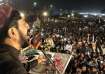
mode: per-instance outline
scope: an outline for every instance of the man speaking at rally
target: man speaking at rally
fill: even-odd
[[[29,38],[28,34],[29,26],[27,22],[26,23],[25,18],[22,18],[19,13],[19,12],[14,9],[9,5],[7,4],[8,5],[4,4],[6,5],[2,4],[4,5],[0,5],[0,74],[27,74],[27,73],[21,62],[19,61],[19,57],[18,53],[20,50],[25,41]]]

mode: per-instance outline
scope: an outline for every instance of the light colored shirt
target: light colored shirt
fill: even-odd
[[[71,52],[72,50],[72,45],[71,44],[67,44],[64,49],[65,50],[67,50]]]

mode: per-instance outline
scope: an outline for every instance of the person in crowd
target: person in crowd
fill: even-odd
[[[67,53],[71,53],[72,51],[72,43],[69,41],[68,41],[65,46],[64,49]]]
[[[19,59],[19,52],[21,48],[25,41],[27,41],[29,37],[28,34],[29,26],[25,19],[25,17],[21,17],[19,12],[15,9],[13,9],[13,7],[8,4],[7,5],[5,4],[1,5],[0,6],[0,74],[27,74],[27,72],[23,66],[20,60]]]
[[[45,40],[46,45],[48,46],[48,50],[51,50],[49,49],[54,48],[55,44],[54,46],[54,43],[53,39],[50,34]]]

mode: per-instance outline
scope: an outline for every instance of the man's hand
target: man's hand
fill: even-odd
[[[21,63],[27,63],[28,61],[28,57],[27,56],[19,55],[19,57],[18,57]]]

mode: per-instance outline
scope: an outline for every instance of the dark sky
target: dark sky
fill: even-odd
[[[73,9],[81,10],[82,8],[82,10],[89,9],[99,9],[103,7],[102,4],[103,6],[105,2],[103,2],[100,0],[68,0],[65,2],[63,1],[65,0],[62,0],[62,2],[60,6],[64,5],[63,4],[64,2],[65,4],[65,6],[63,6],[64,8]]]
[[[75,9],[76,10],[88,10],[92,11],[96,10],[100,10],[104,8],[105,8],[105,0],[52,0],[53,4],[55,4],[56,7],[66,9],[66,8],[71,10]],[[48,1],[50,2],[51,0]]]
[[[52,4],[56,7],[54,8],[61,9],[59,8],[72,10],[87,11],[95,11],[105,9],[105,0],[14,0],[12,1],[16,2],[17,5],[18,3],[17,7],[22,8],[30,9],[32,6],[32,2],[36,1],[37,3],[38,1],[38,5],[41,6],[47,6],[51,4]]]

